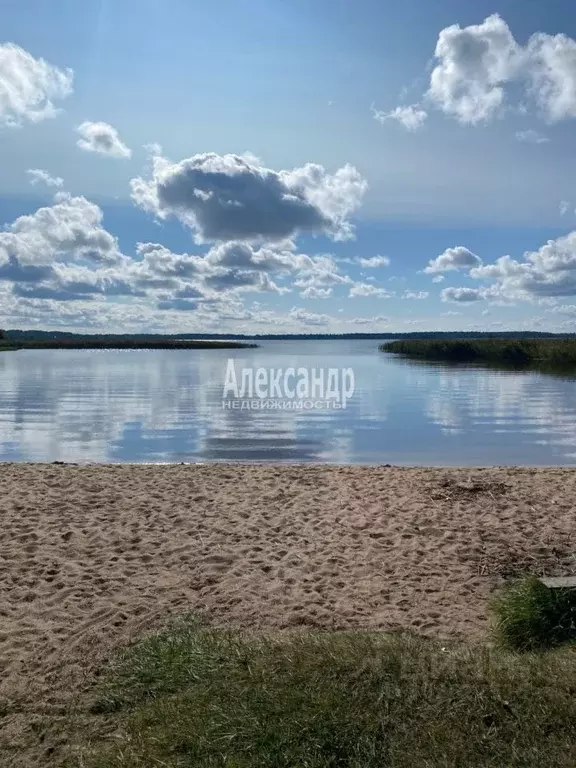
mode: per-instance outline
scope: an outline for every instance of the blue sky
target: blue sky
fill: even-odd
[[[568,0],[477,2],[407,0],[401,4],[362,0],[257,0],[249,5],[231,0],[191,3],[186,0],[54,0],[5,0],[0,61],[0,220],[0,324],[5,327],[48,327],[69,329],[270,332],[528,328],[571,332],[576,311],[576,184],[576,17]]]

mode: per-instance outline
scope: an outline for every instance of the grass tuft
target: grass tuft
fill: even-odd
[[[541,650],[576,640],[576,589],[550,589],[535,577],[530,576],[507,586],[493,602],[492,606],[496,621],[496,636],[502,644],[517,650]]]

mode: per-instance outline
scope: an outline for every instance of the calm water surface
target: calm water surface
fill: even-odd
[[[458,368],[410,362],[379,352],[375,341],[289,341],[263,342],[258,350],[129,351],[39,350],[0,353],[0,461],[155,462],[240,461],[424,464],[431,465],[576,464],[576,379],[529,372],[497,371],[471,367]],[[236,368],[351,367],[355,375],[355,393],[345,410],[291,411],[222,409],[222,393],[228,357],[234,359]]]

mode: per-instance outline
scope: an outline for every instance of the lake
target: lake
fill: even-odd
[[[231,350],[144,351],[34,350],[0,353],[0,461],[133,462],[185,462],[240,461],[415,464],[428,465],[576,465],[576,378],[565,376],[413,362],[378,351],[378,341],[263,341],[259,349]],[[221,403],[228,360],[233,358],[235,369],[352,368],[355,390],[345,409],[297,410],[229,408]]]

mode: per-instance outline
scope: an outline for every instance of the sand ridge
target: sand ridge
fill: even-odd
[[[574,572],[576,471],[568,469],[450,469],[284,465],[121,465],[99,466],[0,464],[0,701],[24,699],[41,689],[45,706],[57,706],[64,682],[77,680],[87,660],[165,620],[171,613],[196,612],[214,625],[283,630],[307,627],[322,629],[410,629],[431,635],[482,638],[487,632],[487,599],[502,579],[526,569],[554,574]]]

